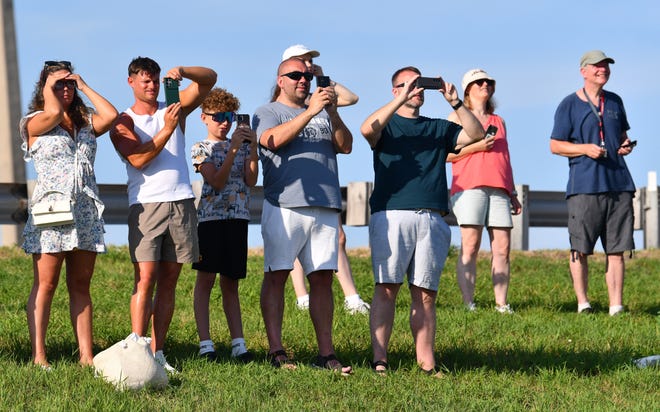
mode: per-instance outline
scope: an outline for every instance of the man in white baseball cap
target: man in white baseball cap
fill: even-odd
[[[294,57],[300,58],[305,64],[310,72],[312,72],[315,77],[324,76],[321,66],[314,64],[313,59],[320,56],[320,52],[316,50],[311,49],[304,45],[300,44],[296,44],[289,47],[283,52],[282,61],[284,61]],[[343,107],[356,104],[359,98],[356,94],[351,91],[344,86],[332,80],[330,85],[334,86],[335,92],[337,96],[337,107]],[[271,100],[271,102],[275,101],[280,92],[279,88],[275,86]]]

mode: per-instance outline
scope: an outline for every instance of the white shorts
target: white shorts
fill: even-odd
[[[338,247],[338,211],[334,209],[318,207],[281,208],[264,201],[262,210],[261,229],[264,246],[264,272],[269,272],[283,270],[292,270],[295,258],[298,257],[305,275],[322,270],[337,271]]]
[[[449,251],[451,236],[451,231],[439,212],[423,209],[418,211],[410,210],[392,210],[377,212],[372,215],[370,220],[369,229],[372,263],[375,283],[389,283],[402,284],[407,275],[408,283],[428,290],[437,291],[441,274]]]
[[[506,192],[502,189],[486,187],[471,189],[457,193],[451,197],[452,210],[457,220],[458,226],[469,225],[482,226],[498,228],[509,228],[513,227],[511,208],[511,202]]]

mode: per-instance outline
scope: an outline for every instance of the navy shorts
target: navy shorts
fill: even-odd
[[[248,221],[244,219],[232,219],[228,220],[216,220],[200,222],[198,226],[198,233],[200,253],[200,260],[192,265],[192,269],[212,273],[218,273],[223,276],[236,280],[245,278],[247,271],[247,255]]]
[[[610,192],[595,194],[581,194],[570,196],[567,200],[569,217],[568,222],[571,250],[588,255],[592,254],[598,238],[600,237],[604,252],[608,254],[621,253],[635,248],[633,237],[634,219],[632,202],[633,192]]]

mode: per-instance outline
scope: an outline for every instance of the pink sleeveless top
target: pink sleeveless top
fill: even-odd
[[[489,116],[488,120],[483,126],[485,130],[489,125],[495,125],[498,129],[492,150],[472,153],[452,163],[452,180],[450,196],[468,189],[480,187],[500,188],[506,191],[509,196],[514,189],[513,176],[503,120],[497,115],[493,114]]]

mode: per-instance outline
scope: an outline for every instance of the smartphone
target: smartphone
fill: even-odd
[[[634,148],[637,144],[637,140],[633,140],[628,143],[629,144],[622,145],[619,147],[623,148],[627,148],[629,147]]]
[[[171,78],[166,77],[164,80],[165,90],[165,94],[166,102],[167,106],[180,101],[179,94],[179,81]]]
[[[330,82],[330,77],[328,76],[317,76],[316,78],[317,86],[322,88],[324,87],[328,87],[331,85]]]
[[[237,114],[237,126],[247,126],[249,129],[250,125],[250,115],[248,114]]]
[[[492,125],[490,125],[487,129],[484,138],[485,139],[489,137],[495,136],[496,132],[497,134],[498,129],[496,126]]]
[[[440,77],[435,78],[425,77],[419,77],[416,81],[416,86],[414,86],[418,88],[431,89],[435,89],[435,90],[444,88],[444,80]]]

